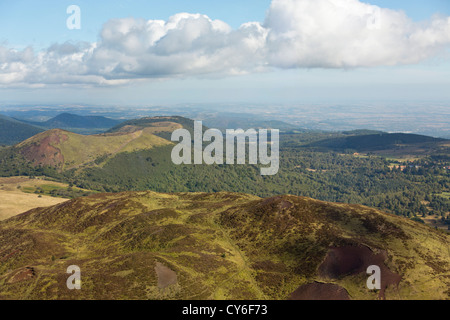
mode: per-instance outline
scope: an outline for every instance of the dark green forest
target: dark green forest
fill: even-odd
[[[12,145],[18,143],[35,135],[39,133],[44,131],[44,130],[28,124],[23,123],[7,117],[0,115],[0,145]]]

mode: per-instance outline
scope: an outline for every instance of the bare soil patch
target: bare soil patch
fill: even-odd
[[[61,167],[64,163],[64,158],[62,154],[60,149],[56,148],[55,146],[68,139],[68,135],[60,133],[58,130],[53,130],[49,135],[45,137],[38,143],[34,143],[27,146],[21,150],[22,155],[27,159],[31,161],[35,166],[39,165]]]
[[[15,283],[29,280],[35,277],[36,275],[36,270],[32,267],[26,267],[22,269],[21,269],[16,273],[9,279],[8,283]]]
[[[350,298],[347,291],[343,288],[338,285],[334,284],[315,282],[300,286],[297,290],[292,293],[289,300],[319,300],[323,301],[328,300],[350,300]]]
[[[158,280],[158,288],[163,289],[164,289],[168,287],[177,283],[177,276],[176,272],[165,266],[161,263],[157,262],[155,268]]]
[[[386,251],[382,251],[376,255],[369,247],[361,246],[349,247],[331,247],[324,261],[319,267],[319,275],[324,278],[333,279],[339,279],[346,276],[359,274],[365,272],[369,266],[374,265],[380,267],[381,273],[381,289],[379,295],[379,299],[385,299],[385,291],[387,287],[393,285],[397,288],[402,278],[400,275],[393,272],[384,264],[388,256]]]

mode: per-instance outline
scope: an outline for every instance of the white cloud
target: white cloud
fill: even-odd
[[[413,64],[433,56],[448,48],[450,41],[450,17],[435,17],[426,24],[415,23],[402,12],[388,9],[384,9],[355,0],[321,0],[317,1],[301,0],[273,0],[264,25],[270,31],[267,42],[268,54],[268,59],[271,65],[284,68],[312,68],[316,67],[331,68],[377,66],[384,65]]]
[[[248,72],[258,67],[264,57],[257,52],[264,48],[266,30],[255,24],[246,24],[237,30],[233,30],[224,22],[211,19],[205,15],[181,13],[170,18],[167,22],[161,21],[149,21],[130,19],[114,20],[107,22],[101,34],[103,39],[90,60],[90,67],[93,72],[97,71],[106,78],[145,78],[196,75],[223,74],[231,74],[237,72]]]
[[[118,85],[139,79],[202,76],[213,77],[264,71],[271,68],[343,68],[383,66],[417,63],[440,54],[447,54],[450,43],[450,18],[436,16],[426,23],[415,23],[402,12],[378,7],[355,0],[273,0],[264,23],[249,22],[234,30],[223,21],[213,20],[202,14],[178,13],[166,21],[128,18],[110,20],[104,24],[98,43],[56,44],[41,52],[35,53],[30,47],[20,51],[0,47],[0,86],[6,87],[54,84],[79,85]]]

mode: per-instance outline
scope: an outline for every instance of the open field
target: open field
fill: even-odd
[[[65,184],[46,180],[38,178],[34,179],[31,179],[27,177],[10,177],[6,178],[0,178],[0,220],[4,220],[11,217],[37,207],[46,207],[58,204],[67,201],[68,197],[65,198],[61,197],[50,196],[50,193],[54,190],[63,190],[68,188],[69,186]],[[74,188],[80,191],[82,189]]]
[[[449,230],[447,225],[442,221],[440,217],[436,216],[429,216],[421,218],[425,223],[427,225],[433,228],[436,228],[442,230]]]

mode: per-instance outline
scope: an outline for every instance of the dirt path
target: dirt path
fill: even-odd
[[[228,235],[226,231],[218,224],[214,223],[214,224],[222,233],[225,239],[230,246],[237,255],[239,260],[235,263],[242,268],[233,274],[219,285],[217,287],[212,296],[215,297],[222,284],[228,282],[237,276],[241,272],[245,273],[247,277],[245,278],[250,279],[252,286],[256,291],[258,295],[258,299],[262,299],[263,300],[267,299],[266,295],[262,291],[251,273],[247,258],[245,256],[235,243],[232,240]]]

